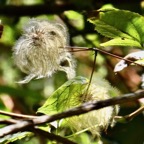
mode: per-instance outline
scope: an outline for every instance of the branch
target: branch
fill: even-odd
[[[44,131],[36,127],[31,127],[30,130],[31,131],[44,137],[50,140],[54,140],[65,144],[77,144],[75,142],[71,141],[66,138],[56,135],[55,134]],[[0,124],[15,124],[19,122],[18,120],[10,119],[5,119],[7,120],[0,119]]]
[[[12,117],[22,119],[33,119],[38,117],[36,116],[31,116],[27,115],[19,114],[8,112],[7,112],[0,110],[0,114]]]
[[[97,101],[93,102],[89,102],[85,103],[80,106],[73,108],[70,109],[61,113],[56,114],[49,116],[48,115],[38,116],[38,118],[33,119],[29,120],[19,121],[18,123],[10,125],[0,129],[0,137],[2,137],[15,132],[21,131],[30,127],[31,127],[42,124],[47,123],[54,122],[52,121],[58,120],[69,117],[82,114],[89,112],[93,110],[98,110],[98,109],[113,105],[125,103],[129,102],[134,101],[136,100],[144,97],[144,91],[138,91],[140,92],[131,93],[123,95],[118,97],[112,98],[105,100]]]
[[[56,5],[56,4],[52,6],[47,4],[42,4],[40,5],[23,5],[19,6],[11,5],[0,5],[0,12],[1,16],[2,14],[6,16],[34,16],[44,14],[59,14],[67,10],[70,10],[74,8],[74,6],[72,5]]]
[[[62,137],[58,135],[55,135],[55,134],[44,131],[38,128],[32,128],[32,131],[37,134],[42,136],[50,140],[52,140],[63,143],[64,144],[77,144],[74,142],[69,140],[69,139]]]
[[[128,59],[122,57],[111,53],[101,49],[97,48],[91,48],[85,47],[71,46],[67,46],[65,47],[71,49],[67,51],[71,52],[75,52],[86,51],[95,51],[96,52],[97,51],[110,56],[123,60],[124,60],[128,63],[134,63],[136,65],[143,66],[143,65],[136,63],[132,60]]]
[[[10,119],[0,119],[0,124],[14,124],[20,121],[17,120],[11,119]]]
[[[123,116],[115,116],[115,120],[119,122],[124,123],[131,121],[133,118],[140,114],[144,111],[144,106],[141,106],[140,108],[130,114]]]

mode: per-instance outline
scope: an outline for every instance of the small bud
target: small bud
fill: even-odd
[[[20,70],[28,75],[25,79],[19,82],[20,83],[28,83],[31,79],[35,78],[37,79],[45,77],[50,77],[54,72],[59,71],[65,71],[69,80],[75,76],[75,72],[74,67],[75,67],[75,63],[70,53],[67,48],[65,48],[68,44],[68,35],[66,27],[63,24],[52,22],[45,20],[30,19],[23,29],[23,33],[13,48],[13,56],[15,63],[19,68]]]

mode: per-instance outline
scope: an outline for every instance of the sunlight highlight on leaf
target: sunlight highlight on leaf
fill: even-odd
[[[113,9],[101,9],[96,12],[99,13],[99,17],[97,20],[96,17],[92,19],[88,19],[89,21],[95,25],[95,30],[97,31],[104,36],[110,38],[114,39],[106,43],[101,44],[101,46],[112,46],[116,45],[123,46],[133,46],[141,48],[143,47],[144,39],[144,29],[143,25],[144,21],[144,17],[136,13],[125,10]]]
[[[83,93],[83,91],[87,85],[89,81],[87,81],[89,80],[83,77],[79,76],[73,79],[68,81],[56,90],[47,100],[42,107],[39,108],[37,112],[43,113],[46,114],[53,114],[58,112],[62,112],[64,110],[63,106],[64,107],[68,104],[70,99],[74,99],[80,95],[80,93]],[[77,106],[77,103],[76,104]]]
[[[135,52],[131,53],[124,57],[123,61],[122,59],[119,63],[117,63],[114,69],[114,72],[118,72],[129,66],[129,63],[126,61],[124,59],[129,60],[133,60],[134,63],[132,63],[133,65],[135,63],[136,64],[138,64],[144,66],[144,51],[137,51],[139,52]]]
[[[141,47],[140,43],[138,41],[130,39],[124,38],[115,38],[107,42],[100,44],[100,45],[104,47],[113,46],[126,46],[137,47]]]

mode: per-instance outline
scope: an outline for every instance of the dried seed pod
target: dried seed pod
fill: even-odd
[[[13,48],[13,56],[15,63],[20,69],[20,70],[28,75],[25,79],[19,82],[20,83],[26,83],[30,81],[31,79],[36,78],[50,77],[55,71],[63,71],[67,73],[67,75],[68,79],[72,78],[75,76],[75,72],[74,67],[75,67],[75,63],[71,55],[65,47],[66,46],[68,45],[68,33],[66,27],[62,24],[45,20],[30,19],[23,29],[23,33]]]

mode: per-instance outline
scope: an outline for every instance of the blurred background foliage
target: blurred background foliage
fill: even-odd
[[[44,102],[48,98],[51,93],[59,87],[67,80],[65,74],[61,72],[56,73],[53,77],[46,79],[34,80],[27,84],[23,85],[18,84],[15,82],[24,78],[25,74],[21,73],[19,69],[14,65],[12,57],[12,48],[21,33],[23,25],[31,18],[34,17],[42,19],[55,20],[65,23],[68,28],[70,35],[70,46],[99,47],[99,43],[106,41],[107,39],[101,36],[94,30],[94,26],[87,21],[87,16],[85,15],[85,11],[93,10],[101,8],[102,6],[111,5],[117,8],[124,9],[139,13],[142,15],[144,14],[144,1],[140,0],[133,0],[129,1],[119,0],[112,1],[108,0],[0,0],[0,18],[4,26],[4,30],[0,42],[0,109],[2,110],[31,115],[35,115],[37,110]],[[131,66],[119,73],[115,75],[113,71],[114,66],[119,60],[113,57],[99,53],[98,52],[95,71],[93,77],[94,80],[99,75],[107,79],[111,84],[119,89],[122,94],[133,92],[141,88],[140,86],[141,82],[141,75],[143,72],[143,67]],[[126,124],[117,124],[114,128],[110,128],[105,132],[102,133],[102,138],[105,144],[144,144],[144,123],[143,125],[144,118],[143,113]],[[76,67],[77,74],[89,78],[92,70],[94,53],[90,52],[86,52],[75,52],[73,54],[77,62],[77,69]],[[136,48],[124,47],[109,47],[104,49],[108,51],[108,52],[123,56],[131,52],[136,50]],[[75,137],[75,139],[78,143],[85,144],[97,144],[89,133],[83,133]],[[140,103],[134,102],[121,105],[120,115],[126,115],[138,108]],[[21,144],[32,144],[47,143],[39,136],[28,138],[14,142],[12,143]],[[38,12],[36,7],[40,7]],[[46,142],[49,144],[52,142]]]

